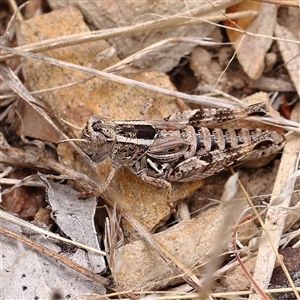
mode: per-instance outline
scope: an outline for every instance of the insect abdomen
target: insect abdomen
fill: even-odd
[[[248,144],[255,140],[259,136],[263,134],[263,131],[260,129],[249,130],[244,128],[240,129],[222,129],[218,128],[210,129],[206,127],[202,127],[197,129],[196,133],[197,139],[197,145],[196,152],[197,154],[210,152],[216,150],[223,150],[232,148],[234,149],[238,147],[243,144]]]
[[[236,162],[259,158],[265,156],[278,152],[285,144],[285,139],[284,135],[271,131],[263,131],[259,129],[251,130],[246,129],[236,130],[230,129],[230,130],[199,128],[197,146],[200,147],[194,157],[188,159],[178,164],[168,171],[167,178],[170,181],[190,181],[207,177],[217,173]]]

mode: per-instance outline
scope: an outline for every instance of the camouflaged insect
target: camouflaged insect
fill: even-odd
[[[244,108],[228,109],[202,109],[190,110],[179,113],[175,113],[162,120],[146,121],[115,121],[98,116],[92,116],[83,130],[82,135],[82,150],[96,162],[100,162],[110,157],[113,163],[112,171],[105,185],[104,190],[111,180],[116,169],[120,167],[126,167],[144,181],[157,186],[170,189],[172,181],[185,182],[200,179],[216,174],[234,163],[267,156],[280,150],[285,145],[285,136],[277,132],[258,129],[251,130],[246,128],[238,129],[220,129],[221,125],[227,122],[252,116],[264,116],[268,111],[265,103],[258,103]]]

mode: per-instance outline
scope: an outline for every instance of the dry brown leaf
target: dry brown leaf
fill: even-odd
[[[266,3],[262,3],[257,18],[251,23],[247,29],[247,32],[255,34],[253,35],[241,35],[232,46],[237,50],[237,57],[244,71],[250,78],[255,80],[259,78],[262,74],[264,70],[265,66],[265,55],[271,45],[272,39],[266,38],[274,36],[273,35],[276,22],[276,17],[277,7],[274,5]],[[264,35],[265,37],[261,37],[256,35],[257,34]]]
[[[45,195],[44,188],[40,187],[21,186],[14,189],[10,192],[6,194],[2,195],[2,204],[5,210],[11,212],[16,213],[22,218],[28,220],[32,220],[39,209],[44,204],[44,199]],[[26,177],[36,173],[36,172],[29,169],[19,169],[7,175],[7,178],[23,179]],[[3,186],[2,193],[9,187]]]
[[[240,12],[243,11],[259,11],[261,6],[261,3],[253,1],[244,1],[232,6],[231,6],[226,9],[226,13]],[[228,26],[228,27],[241,29],[246,31],[249,26],[253,21],[256,17],[244,17],[246,18],[242,18],[224,21],[224,25]],[[226,31],[230,41],[235,42],[243,33],[227,28]]]
[[[277,41],[279,49],[291,79],[296,89],[299,97],[300,95],[300,76],[299,78],[300,70],[299,56],[300,50],[299,43],[287,42],[288,41],[279,40]],[[296,36],[294,35],[284,27],[276,24],[275,30],[275,34],[277,38],[293,41],[297,40]]]

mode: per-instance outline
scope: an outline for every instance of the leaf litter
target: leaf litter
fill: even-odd
[[[27,248],[14,251],[17,244],[11,244],[11,240],[1,235],[4,253],[15,253],[2,258],[9,274],[1,271],[4,284],[2,288],[6,298],[29,298],[35,293],[43,299],[58,292],[63,297],[70,295],[84,299],[83,294],[106,294],[105,288],[130,296],[133,291],[140,293],[153,292],[158,298],[161,288],[170,299],[171,286],[177,285],[177,298],[188,292],[190,297],[231,297],[230,294],[215,294],[216,292],[237,290],[240,295],[250,287],[249,283],[233,286],[228,282],[220,290],[213,283],[214,279],[223,277],[226,270],[237,267],[235,259],[224,265],[232,253],[231,246],[233,229],[243,211],[248,211],[248,204],[238,191],[231,201],[214,206],[232,187],[224,187],[228,172],[202,181],[185,184],[174,184],[171,197],[174,204],[170,206],[161,190],[142,182],[127,170],[119,170],[99,204],[105,203],[109,207],[96,209],[96,198],[91,198],[90,202],[78,199],[76,191],[92,190],[107,177],[110,166],[109,162],[95,168],[75,145],[61,144],[57,149],[53,143],[64,138],[76,137],[79,133],[56,121],[50,123],[45,113],[30,105],[30,101],[40,101],[58,115],[81,128],[91,114],[100,114],[113,119],[136,119],[151,98],[152,104],[142,118],[149,119],[160,119],[180,109],[188,109],[180,99],[174,100],[174,95],[185,95],[175,91],[166,74],[157,71],[141,70],[150,66],[153,70],[168,71],[175,67],[170,74],[172,81],[179,73],[192,80],[192,72],[196,75],[196,82],[203,80],[211,91],[216,92],[215,85],[226,75],[225,85],[218,86],[218,94],[205,95],[187,95],[182,98],[194,99],[198,97],[211,106],[226,106],[241,103],[239,99],[256,90],[247,88],[249,78],[239,69],[242,80],[233,82],[231,66],[238,65],[238,61],[233,60],[235,53],[231,51],[226,62],[217,61],[219,51],[228,45],[220,45],[218,40],[210,46],[193,42],[166,48],[168,52],[164,53],[153,45],[159,41],[157,35],[149,33],[133,46],[121,38],[117,27],[114,34],[118,37],[108,42],[118,45],[115,52],[105,40],[95,41],[81,45],[71,36],[93,37],[77,8],[64,8],[20,22],[17,34],[18,46],[33,47],[37,53],[43,40],[59,41],[68,35],[71,46],[63,48],[63,44],[56,43],[56,48],[35,56],[41,60],[24,59],[21,66],[26,86],[31,91],[44,91],[33,98],[22,83],[2,61],[1,77],[19,96],[27,101],[27,107],[21,99],[2,117],[5,121],[1,138],[1,163],[19,168],[37,169],[48,177],[48,202],[41,203],[37,209],[47,209],[52,220],[48,224],[38,225],[99,250],[103,239],[95,235],[103,233],[106,211],[117,203],[117,212],[121,219],[122,234],[115,238],[126,243],[113,251],[106,246],[105,251],[113,255],[106,266],[103,257],[91,252],[72,247],[65,248],[47,237],[29,234],[30,238],[56,252],[62,252],[73,260],[97,273],[111,274],[115,282],[114,286],[103,280],[104,288],[81,277],[76,277],[76,290],[69,269],[56,265],[53,261],[31,251]],[[192,23],[203,22],[208,12],[215,11],[221,19],[224,1],[215,1],[214,7],[204,1],[202,7],[181,8],[182,13],[163,17],[157,20],[149,18],[150,8],[145,6],[138,17],[131,15],[126,22],[120,22],[118,26],[127,26],[127,37],[131,35],[130,27],[141,31],[141,25],[163,29],[172,27],[172,39],[167,35],[159,36],[160,40],[166,39],[166,44],[182,34],[176,27],[184,24],[186,29]],[[261,32],[269,37],[268,48],[265,37],[250,33],[252,43],[260,41],[264,50],[256,63],[263,61],[269,48],[274,51],[276,38],[292,47],[286,54],[282,53],[289,76],[279,67],[281,78],[288,82],[292,80],[297,92],[297,63],[290,63],[300,52],[295,35],[288,34],[277,24],[268,28],[276,31],[276,37],[271,39],[273,33]],[[238,233],[241,259],[247,262],[258,248],[262,254],[267,243],[263,241],[259,247],[252,243],[261,236],[262,228],[253,222]],[[265,168],[252,172],[258,180],[255,184],[249,179],[244,181],[247,191],[253,190],[251,198],[258,197],[258,181],[267,181],[268,192],[261,186],[260,194],[268,201],[270,193],[276,198],[288,178],[278,173],[282,179],[271,192],[275,178],[258,173]],[[235,52],[240,63],[247,72],[246,62],[254,69],[247,75],[259,80],[267,75],[270,80],[277,80],[267,68],[274,72],[274,67],[280,63],[280,58],[273,59],[266,67],[257,65],[246,55],[243,59],[241,47],[248,48],[242,39]],[[193,71],[189,73],[178,63],[181,57],[193,51],[206,51],[216,68],[204,68],[196,55],[189,57],[194,64]],[[70,64],[61,61],[73,63],[85,67],[124,73],[120,83],[111,81],[108,73],[107,78],[94,77],[97,73],[89,74],[67,68]],[[297,208],[290,210],[281,228],[277,226],[276,249],[282,244],[283,233],[292,233],[291,228],[297,224]],[[193,218],[169,219],[175,205],[202,187],[186,202]],[[281,169],[290,176],[298,164],[296,147],[300,144],[295,134],[290,137],[295,145],[288,154],[290,166],[284,162]],[[296,112],[293,122],[273,115],[273,119],[286,130],[299,131],[299,119]],[[274,258],[270,264],[255,263],[258,271],[264,265],[270,275],[261,278],[255,275],[254,280],[266,289],[275,263]],[[1,226],[24,236],[24,229],[6,222],[1,216]],[[156,86],[165,88],[166,94],[159,94],[143,89],[143,82]],[[35,269],[38,278],[34,285],[27,258],[39,264],[40,268]],[[19,281],[15,294],[13,289],[8,291],[12,278],[27,278],[26,285]],[[42,61],[42,56],[59,59],[58,66],[49,65]],[[84,11],[85,19],[93,23],[97,15],[95,7],[93,13],[89,15],[89,10]],[[250,25],[263,27],[259,17],[255,18],[252,10]],[[209,32],[202,31],[205,36],[217,37],[213,31],[220,30],[210,23]],[[300,206],[297,192],[290,192],[292,205]],[[275,20],[274,4],[263,4]],[[278,216],[278,220],[285,216],[286,212],[280,201]],[[5,51],[1,59],[18,52],[2,47]],[[120,12],[111,10],[110,16],[115,23]],[[48,284],[45,290],[38,289],[41,279]],[[110,225],[119,228],[117,216]],[[228,1],[225,6],[230,7],[239,1]],[[211,195],[205,196],[204,189],[210,189]],[[190,18],[194,12],[203,18]],[[111,34],[109,30],[103,29],[101,34]],[[272,169],[271,174],[276,173],[277,162]],[[278,49],[290,49],[280,44]],[[256,205],[261,208],[262,202],[257,200]],[[274,205],[266,208],[270,214]],[[292,190],[297,183],[293,182],[290,186]],[[286,247],[294,245],[292,239]],[[24,140],[18,143],[18,135]],[[40,125],[41,113],[44,124]],[[34,212],[29,220],[35,219]],[[45,141],[44,146],[37,139]],[[252,33],[248,27],[245,32]],[[141,49],[144,55],[138,54]],[[135,82],[141,82],[140,87]],[[248,266],[253,269],[253,263]]]

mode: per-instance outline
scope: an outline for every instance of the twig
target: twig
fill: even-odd
[[[23,3],[20,7],[17,7],[14,0],[10,0],[10,4],[13,8],[15,11],[10,19],[10,20],[7,26],[3,35],[1,36],[0,37],[0,44],[5,44],[5,43],[9,37],[9,32],[14,24],[17,18],[21,21],[23,18],[21,14],[20,15],[20,10],[25,6],[26,6],[28,2]],[[2,56],[3,55],[1,55],[0,60]]]
[[[132,26],[102,30],[91,32],[65,36],[64,37],[51,39],[29,45],[25,45],[17,48],[19,50],[35,52],[41,52],[62,47],[70,46],[120,36],[125,36],[138,33],[175,27],[186,25],[191,25],[206,22],[206,18],[196,20],[201,16],[205,16],[208,14],[241,2],[241,0],[226,1],[220,0],[214,2],[214,8],[210,4],[185,12],[161,18],[158,20],[145,22],[140,24],[136,24]],[[6,54],[1,54],[0,61],[3,61],[16,55]],[[212,21],[218,22],[219,19],[214,17]],[[224,19],[224,15],[220,15],[220,20]],[[191,19],[191,14],[193,18]]]
[[[189,95],[184,93],[178,92],[155,86],[134,80],[113,74],[90,68],[60,60],[36,54],[17,50],[7,47],[0,45],[0,49],[2,49],[8,52],[11,52],[18,55],[35,59],[54,65],[62,67],[67,67],[71,69],[89,73],[98,77],[106,78],[116,82],[141,88],[155,92],[157,92],[168,95],[185,99],[191,102],[202,103],[203,105],[212,106],[229,107],[233,106],[227,101],[216,98],[214,98],[215,102],[213,106],[211,103],[211,98],[201,96]],[[32,102],[34,100],[27,90],[28,96]],[[9,86],[17,93],[16,88],[14,85]],[[2,80],[6,81],[7,77]]]
[[[266,288],[268,286],[273,270],[276,258],[280,263],[283,270],[297,298],[300,299],[300,297],[295,288],[295,286],[289,274],[278,253],[277,249],[284,225],[286,215],[282,210],[278,209],[279,210],[272,209],[272,207],[284,208],[289,206],[292,192],[296,178],[290,178],[296,169],[297,170],[299,161],[300,145],[299,136],[294,135],[293,138],[288,141],[284,149],[272,194],[270,204],[270,208],[266,216],[266,220],[264,225],[259,215],[258,219],[263,227],[264,231],[261,237],[261,241],[269,240],[269,243],[261,243],[256,262],[256,267],[253,276],[254,280],[259,283],[262,288]],[[283,200],[278,203],[278,195],[280,195],[283,187],[288,184],[290,191],[290,195],[285,195]],[[300,120],[300,102],[294,109],[291,117]],[[254,299],[256,298],[251,296],[250,299]]]
[[[69,267],[85,276],[109,289],[113,289],[113,286],[111,281],[75,263],[71,260],[33,241],[27,238],[16,233],[10,231],[1,227],[0,228],[0,234],[2,234],[13,239],[22,243],[37,251],[42,253]]]
[[[16,3],[16,1],[12,0],[8,0],[9,4],[12,9],[16,14],[17,19],[20,21],[24,21],[24,19],[20,11],[23,7],[29,3],[28,1],[24,3],[18,7]]]
[[[100,255],[106,255],[106,253],[97,249],[92,248],[88,246],[84,245],[62,237],[49,231],[45,230],[16,217],[10,214],[3,211],[0,211],[0,219],[9,221],[10,222],[18,225],[28,229],[34,232],[47,236],[65,243],[73,245],[80,248],[94,252]]]

